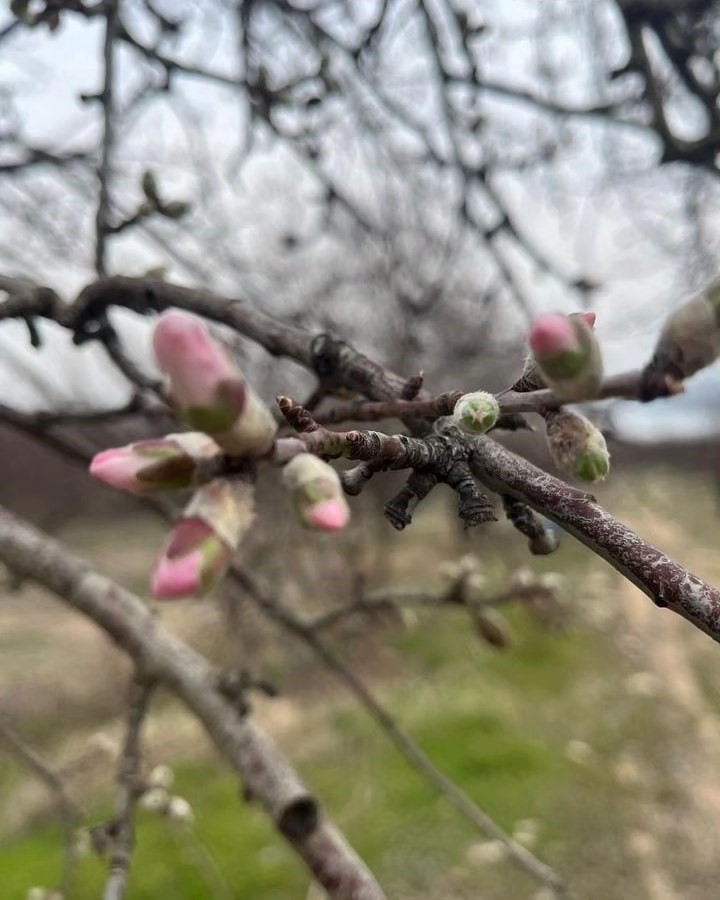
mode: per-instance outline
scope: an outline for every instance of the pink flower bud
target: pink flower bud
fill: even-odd
[[[580,349],[578,336],[569,318],[559,314],[547,314],[538,318],[533,325],[529,337],[529,344],[537,360],[554,354],[569,353],[577,353]]]
[[[114,488],[142,496],[153,491],[182,489],[192,485],[198,465],[206,459],[220,452],[220,448],[209,436],[198,433],[186,433],[141,441],[123,447],[108,449],[96,455],[91,462],[89,471],[92,476]]]
[[[252,488],[244,482],[218,479],[199,488],[172,532],[164,551],[157,564],[152,579],[152,594],[159,599],[173,599],[202,596],[218,583],[228,569],[240,541],[251,525],[254,515]]]
[[[583,312],[581,313],[572,313],[565,316],[554,314],[549,317],[553,321],[547,324],[541,320],[549,318],[545,316],[538,320],[540,327],[537,337],[540,347],[538,353],[544,344],[556,342],[562,334],[569,335],[567,328],[563,326],[558,327],[554,320],[563,319],[572,326],[573,320],[580,320],[593,330],[596,320],[596,314],[592,312]],[[541,372],[535,356],[531,353],[526,359],[523,371],[519,379],[512,385],[511,390],[523,393],[542,389],[548,386]]]
[[[195,316],[179,312],[166,312],[159,318],[153,336],[154,351],[159,367],[169,378],[171,396],[178,412],[192,427],[211,435],[224,450],[236,456],[262,455],[272,447],[276,425],[271,413],[247,383],[225,348],[211,336],[205,324]]]
[[[338,531],[345,527],[349,520],[349,509],[338,474],[330,465],[312,454],[302,453],[294,457],[283,469],[283,481],[291,496],[293,503],[302,523],[308,528],[333,532]]]
[[[602,359],[600,349],[592,329],[595,314],[575,314],[568,316],[557,314],[548,314],[540,317],[534,324],[530,332],[529,341],[539,372],[545,384],[552,389],[559,398],[565,401],[589,399],[596,395],[602,382]]]
[[[159,599],[170,599],[202,595],[223,575],[231,559],[231,551],[217,535],[210,525],[200,519],[182,519],[175,528],[168,544],[154,572],[152,583],[152,594]]]

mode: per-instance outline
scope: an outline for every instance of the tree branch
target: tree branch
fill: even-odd
[[[140,731],[148,710],[152,688],[150,684],[134,680],[130,692],[125,741],[120,761],[118,776],[120,791],[116,817],[112,824],[112,834],[113,844],[109,864],[108,876],[103,894],[103,900],[123,900],[126,893],[135,839],[134,812],[139,793],[141,758]]]
[[[153,678],[170,688],[200,720],[218,750],[243,779],[250,795],[261,804],[277,828],[307,864],[315,878],[333,900],[383,900],[384,895],[376,881],[331,822],[323,814],[316,799],[310,793],[267,734],[241,713],[217,691],[218,672],[199,654],[166,630],[139,599],[64,550],[60,545],[0,507],[0,560],[21,576],[40,583],[97,624],[135,661],[143,677]]]
[[[597,505],[592,495],[573,489],[485,436],[473,438],[474,452],[471,463],[474,472],[490,489],[513,496],[554,521],[601,557],[650,597],[658,607],[665,607],[682,616],[716,641],[720,641],[720,592],[706,583],[656,548],[646,543],[636,534]]]

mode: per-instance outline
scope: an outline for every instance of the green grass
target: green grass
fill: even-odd
[[[511,650],[500,654],[480,642],[461,611],[422,613],[417,628],[383,627],[334,639],[337,649],[439,768],[508,831],[528,817],[540,823],[535,853],[567,876],[580,900],[620,900],[648,895],[626,838],[636,828],[649,828],[647,808],[681,820],[686,808],[677,774],[698,725],[684,710],[668,710],[667,698],[627,694],[626,676],[647,663],[621,650],[622,628],[590,625],[582,615],[571,620],[567,633],[545,632],[522,608],[505,610],[514,638]],[[326,673],[306,678],[313,663],[305,652],[273,653],[265,672],[312,714],[283,734],[283,749],[394,900],[530,900],[537,885],[505,862],[479,866],[467,851],[484,837],[419,775]],[[197,820],[190,834],[150,812],[141,811],[129,900],[230,900],[303,900],[308,890],[308,873],[257,808],[242,801],[237,781],[218,758],[189,763],[181,757],[174,762],[177,792],[191,801]],[[510,569],[528,565],[540,572],[561,570],[576,587],[573,602],[582,606],[586,577],[608,571],[606,564],[568,538],[558,556],[529,561],[522,538],[489,535],[456,552],[482,552],[490,580],[501,585],[501,558]],[[22,900],[30,884],[55,884],[61,865],[60,829],[43,825],[0,844],[0,896]],[[715,897],[718,872],[665,844],[663,861],[671,860],[675,883],[694,897]],[[393,557],[405,583],[431,580],[438,549],[429,543],[427,563],[420,554]],[[97,900],[104,877],[104,861],[92,857],[82,862],[74,900]],[[638,761],[651,786],[643,789],[618,779],[614,766],[628,753]],[[698,663],[698,679],[712,707],[720,709],[714,656]],[[112,773],[108,770],[105,794],[90,811],[91,823],[112,815]],[[53,719],[54,734],[45,734],[39,724],[25,733],[51,751],[63,728],[61,716]],[[613,604],[614,575],[604,579],[585,603]],[[585,763],[572,762],[565,753],[569,741],[585,741],[592,749]],[[137,557],[129,578],[143,578],[141,537],[129,542]],[[19,770],[13,766],[10,774],[0,774],[0,791],[15,786]],[[700,540],[700,525],[696,521],[683,537]],[[702,879],[713,885],[706,893],[689,893]]]
[[[575,836],[588,834],[587,810],[594,810],[593,829],[597,837],[598,822],[612,822],[609,778],[600,762],[580,768],[563,757],[564,742],[576,736],[586,674],[602,665],[609,648],[594,635],[557,636],[542,633],[520,613],[513,624],[518,636],[515,649],[502,655],[480,645],[461,617],[432,617],[414,631],[384,634],[407,664],[424,675],[394,678],[383,699],[432,760],[507,829],[525,817],[542,819],[538,853],[559,862],[573,859]],[[391,896],[442,896],[451,884],[455,896],[470,896],[478,872],[466,859],[467,848],[483,837],[428,785],[355,706],[328,712],[329,748],[309,755],[302,752],[302,733],[286,748],[326,808],[381,879]],[[175,825],[145,811],[139,814],[138,841],[130,893],[131,900],[171,896],[180,900],[205,900],[217,878],[215,866],[236,897],[264,900],[304,897],[309,878],[289,848],[277,837],[261,812],[240,800],[237,782],[219,761],[176,765],[176,790],[193,804],[197,820],[191,838]],[[4,898],[22,898],[29,884],[53,884],[60,866],[58,829],[43,828],[16,838],[0,849]],[[503,863],[483,871],[484,897],[509,897],[508,891],[529,891],[533,884]],[[104,872],[102,862],[94,858],[82,862],[76,893],[77,900],[97,898]],[[584,713],[581,737],[592,740],[594,724]],[[110,815],[110,807],[93,810],[93,822]],[[216,863],[207,862],[208,847]]]

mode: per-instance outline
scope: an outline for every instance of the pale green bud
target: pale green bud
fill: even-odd
[[[610,472],[610,457],[605,440],[599,429],[583,416],[568,410],[561,409],[547,416],[547,432],[549,448],[554,461],[558,468],[583,481],[594,482],[604,480]]]
[[[463,431],[470,433],[485,433],[495,426],[500,415],[500,410],[498,402],[494,395],[488,392],[478,391],[465,394],[457,401],[453,413],[453,420]]]

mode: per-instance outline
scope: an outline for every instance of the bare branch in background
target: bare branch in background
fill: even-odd
[[[58,890],[64,895],[72,890],[77,862],[77,832],[84,820],[84,815],[81,809],[69,795],[62,777],[23,739],[4,717],[0,716],[0,742],[49,789],[62,821],[65,846],[63,871]]]
[[[129,700],[125,740],[119,764],[118,777],[120,788],[116,817],[113,821],[110,834],[111,846],[108,875],[103,894],[103,900],[122,900],[126,895],[135,838],[134,812],[140,792],[140,774],[142,755],[140,738],[142,725],[147,713],[153,687],[138,680],[131,685]]]

